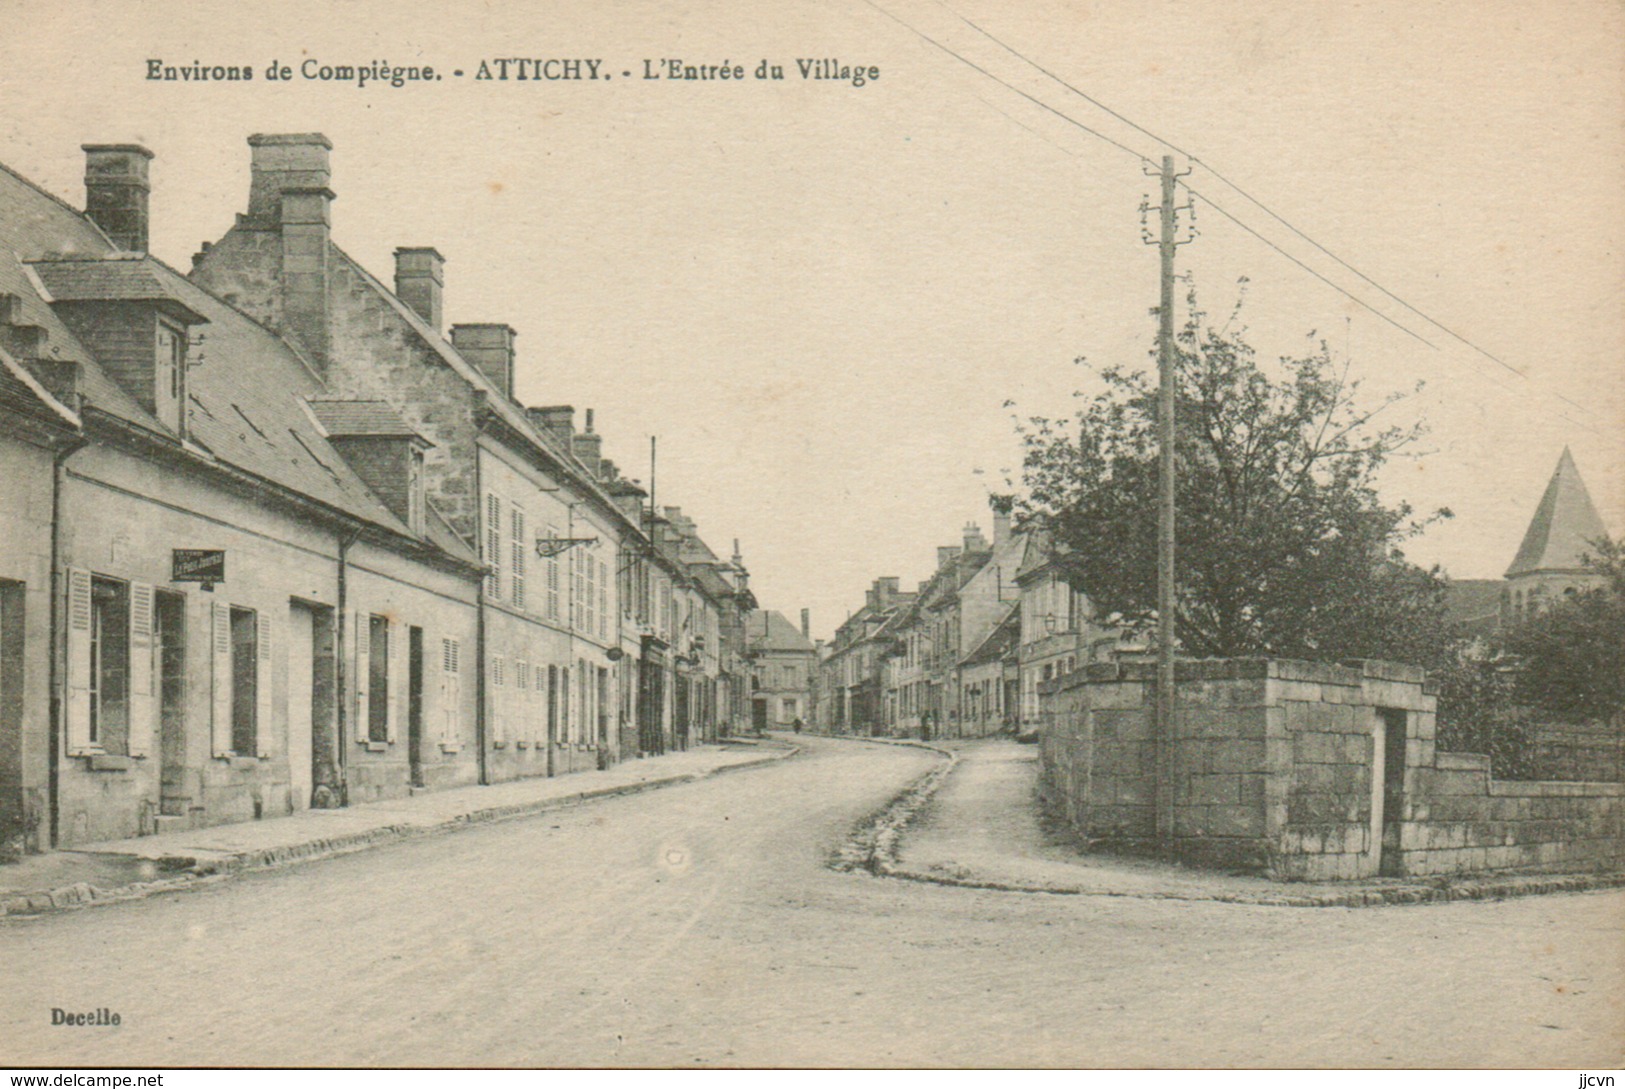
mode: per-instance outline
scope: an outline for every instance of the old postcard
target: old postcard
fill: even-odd
[[[1606,0],[1521,4],[908,0],[484,3],[0,1],[0,964],[0,1064],[18,1068],[1562,1068],[1597,1086],[1625,1061],[1625,284],[1624,14]]]

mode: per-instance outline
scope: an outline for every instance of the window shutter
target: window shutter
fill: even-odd
[[[598,611],[599,633],[600,637],[607,637],[609,610],[608,589],[609,585],[607,565],[604,561],[598,561]]]
[[[89,571],[71,568],[67,570],[68,614],[67,651],[67,707],[68,753],[74,755],[90,751],[91,630],[92,622],[91,580]]]
[[[490,702],[491,736],[494,743],[501,744],[506,742],[506,715],[507,707],[505,681],[505,661],[502,656],[496,655],[491,657],[491,683]]]
[[[527,543],[525,529],[525,514],[516,504],[511,511],[511,568],[510,575],[511,599],[514,606],[521,609],[526,607],[525,595],[526,573],[526,553]]]
[[[442,744],[453,745],[458,744],[460,728],[460,646],[457,640],[442,639],[442,676],[441,680],[442,720]]]
[[[150,751],[156,706],[153,683],[155,662],[152,621],[153,617],[154,592],[152,584],[132,583],[130,589],[130,665],[131,673],[128,754],[133,757],[145,757]]]
[[[231,721],[232,691],[230,606],[216,601],[212,606],[212,639],[211,643],[212,681],[212,747],[215,757],[226,757],[232,755],[232,725]]]
[[[269,613],[261,609],[257,617],[256,646],[256,702],[255,741],[256,755],[262,758],[270,757],[273,751],[272,690],[272,625]]]
[[[529,662],[517,659],[514,664],[514,688],[512,699],[516,717],[515,730],[515,740],[521,743],[528,743],[530,736],[528,713]]]
[[[501,502],[494,493],[486,496],[486,511],[485,560],[488,570],[486,582],[486,594],[493,599],[500,599],[501,593],[502,544],[501,509]]]
[[[352,732],[356,742],[364,744],[369,740],[370,720],[370,695],[369,691],[370,673],[370,614],[359,610],[354,613],[355,648],[354,657],[353,682],[355,695],[355,713]]]
[[[396,742],[398,725],[406,705],[404,690],[406,675],[406,646],[408,642],[406,625],[397,623],[386,623],[385,628],[387,636],[387,675],[388,701],[386,723],[386,741],[392,745]]]

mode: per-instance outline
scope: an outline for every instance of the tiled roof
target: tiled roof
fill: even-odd
[[[120,253],[103,257],[81,256],[33,261],[30,265],[55,302],[115,300],[133,300],[153,302],[182,321],[193,324],[206,320],[184,305],[165,285],[156,261],[142,254]]]
[[[58,199],[0,165],[0,292],[18,297],[20,322],[43,327],[51,358],[80,363],[80,391],[86,406],[160,436],[170,432],[107,374],[40,295],[18,255],[38,263],[28,266],[41,283],[56,281],[66,294],[127,299],[129,294],[91,296],[90,291],[135,290],[143,297],[161,297],[181,306],[208,324],[202,362],[189,369],[188,439],[219,462],[377,526],[408,536],[410,531],[378,499],[329,444],[298,399],[321,397],[327,392],[317,376],[285,341],[152,257],[106,260],[115,248],[91,222]],[[473,551],[446,528],[442,519],[432,518],[428,535],[431,543],[459,559],[476,563]]]
[[[375,400],[308,399],[307,403],[328,436],[420,437],[406,424],[388,402]]]
[[[1606,530],[1593,504],[1569,450],[1565,448],[1511,566],[1506,573],[1508,577],[1543,570],[1577,570],[1583,567],[1583,557],[1596,551],[1590,542],[1606,535]]]
[[[777,611],[757,609],[746,616],[746,646],[753,651],[788,652],[814,652],[816,648],[801,632],[798,628]]]

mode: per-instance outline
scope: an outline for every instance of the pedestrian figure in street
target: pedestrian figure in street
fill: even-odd
[[[803,720],[798,716],[793,719],[793,729],[795,734],[801,734],[803,727]]]

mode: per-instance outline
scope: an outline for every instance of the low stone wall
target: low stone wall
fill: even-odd
[[[1612,868],[1625,863],[1625,787],[1609,782],[1505,781],[1491,779],[1489,757],[1478,754],[1440,752],[1433,766],[1416,769],[1400,820],[1390,827],[1386,849],[1399,852],[1398,872],[1418,875],[1491,870],[1572,870]]]
[[[1167,791],[1170,835],[1156,839],[1157,764],[1153,732],[1154,664],[1094,664],[1042,687],[1041,783],[1046,805],[1085,841],[1131,850],[1153,849],[1189,861],[1312,880],[1500,869],[1584,869],[1618,865],[1625,854],[1620,785],[1604,783],[1504,783],[1490,779],[1487,758],[1437,752],[1434,696],[1420,669],[1385,662],[1317,663],[1257,659],[1178,662],[1175,729],[1168,743]]]

